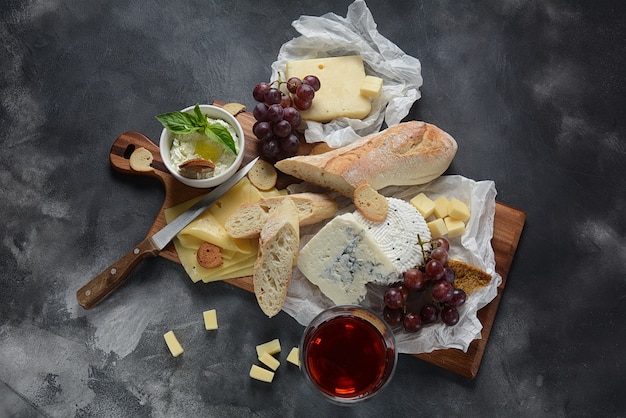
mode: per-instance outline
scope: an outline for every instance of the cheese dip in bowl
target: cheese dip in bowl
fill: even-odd
[[[188,107],[180,111],[157,116],[165,127],[161,134],[159,147],[162,160],[169,171],[177,180],[186,185],[198,188],[212,188],[222,183],[237,171],[244,157],[245,139],[242,127],[235,117],[227,111],[217,106],[209,105],[197,105]],[[201,115],[207,120],[203,123],[221,136],[232,139],[235,152],[225,143],[209,136],[201,129],[187,133],[181,133],[177,130],[186,128],[189,121],[179,117],[181,113],[186,113],[192,119]]]

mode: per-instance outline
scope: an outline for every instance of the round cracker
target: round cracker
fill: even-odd
[[[258,189],[264,191],[272,189],[276,185],[278,174],[272,163],[265,160],[259,159],[248,173],[248,178],[253,185]]]
[[[208,242],[203,242],[200,246],[197,252],[196,256],[198,264],[203,267],[209,269],[221,266],[223,263],[223,259],[220,247],[217,246]]]

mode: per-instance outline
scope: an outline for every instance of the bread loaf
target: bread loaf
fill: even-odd
[[[258,256],[254,265],[253,278],[253,287],[259,306],[268,317],[272,317],[280,311],[286,298],[289,284],[291,280],[293,266],[297,258],[299,246],[298,212],[295,203],[287,197],[269,216],[260,233]]]
[[[335,215],[338,209],[337,203],[330,197],[322,194],[312,193],[298,193],[292,195],[263,198],[259,202],[241,205],[225,222],[225,228],[231,237],[236,238],[258,238],[261,230],[270,216],[271,212],[283,202],[287,197],[295,203],[298,213],[299,226],[304,226],[313,224],[329,218]]]
[[[377,133],[363,137],[348,145],[318,155],[296,156],[279,161],[274,165],[279,170],[302,180],[330,189],[352,199],[355,188],[367,182],[375,191],[391,185],[413,185],[424,184],[440,176],[449,166],[457,151],[457,144],[453,137],[444,131],[433,125],[417,121],[412,121],[399,124]]]

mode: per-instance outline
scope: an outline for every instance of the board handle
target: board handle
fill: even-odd
[[[157,178],[163,182],[165,176],[170,176],[164,164],[160,155],[160,149],[155,143],[146,136],[138,132],[132,131],[121,134],[114,142],[110,151],[109,158],[111,166],[117,171],[127,174],[148,176]],[[135,150],[140,148],[144,148],[149,151],[152,155],[153,160],[150,166],[153,170],[145,171],[141,171],[133,169],[130,164],[130,157]]]

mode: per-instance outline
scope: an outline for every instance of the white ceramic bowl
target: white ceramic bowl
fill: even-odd
[[[209,105],[199,105],[201,112],[210,118],[223,120],[232,126],[237,134],[237,140],[239,151],[232,165],[224,171],[216,176],[204,179],[193,179],[182,176],[175,165],[171,163],[170,152],[174,135],[171,131],[164,129],[161,134],[159,147],[162,160],[172,176],[182,183],[189,186],[199,188],[211,188],[217,186],[225,181],[233,175],[238,169],[242,162],[244,157],[245,139],[243,128],[234,116],[225,110],[217,106]],[[195,106],[190,106],[181,111],[193,114]]]

